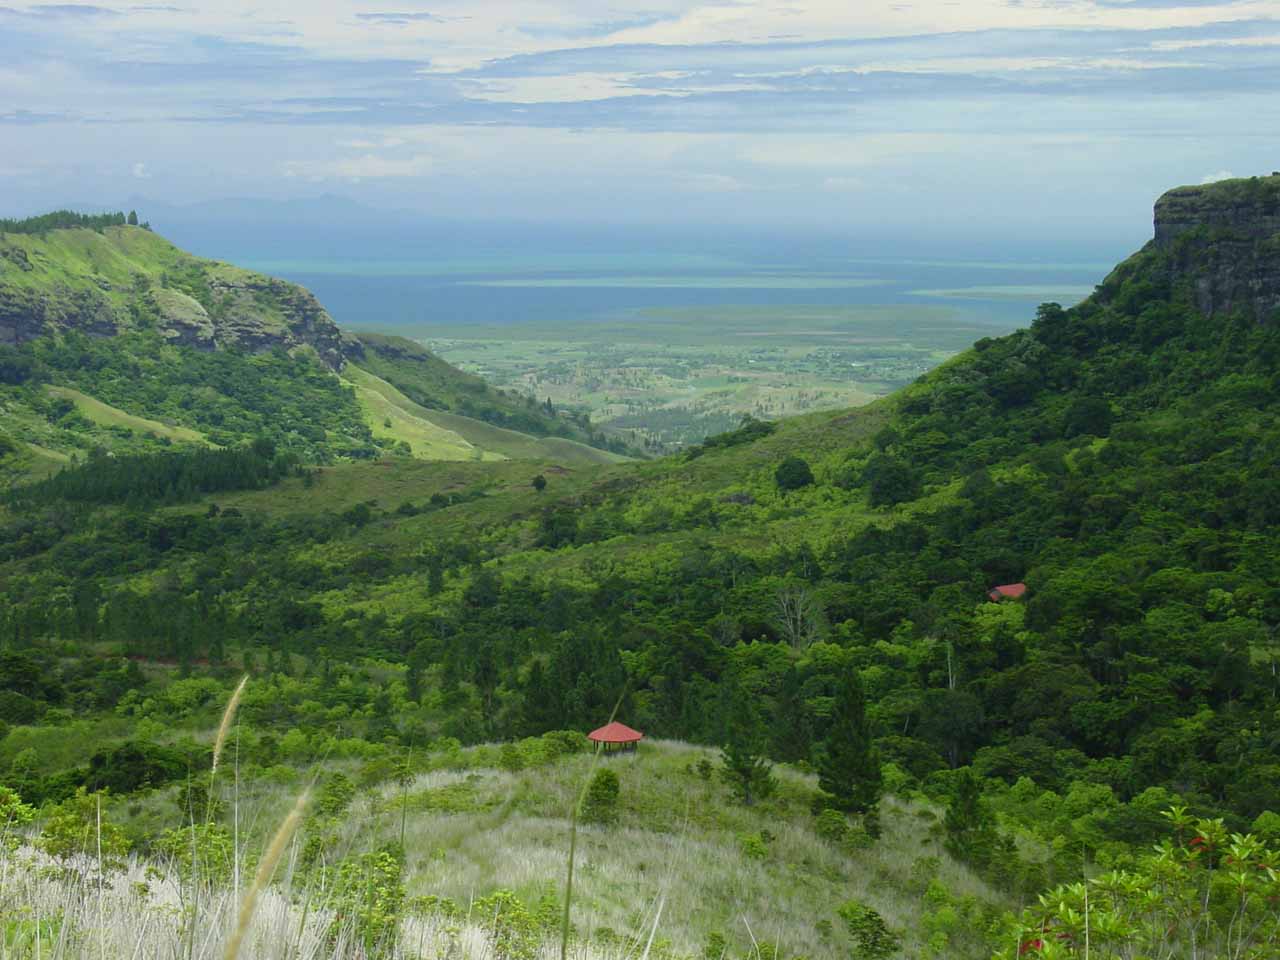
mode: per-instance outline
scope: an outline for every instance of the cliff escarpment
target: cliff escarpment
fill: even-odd
[[[1280,172],[1267,177],[1231,180],[1201,186],[1176,188],[1161,196],[1155,207],[1155,246],[1168,255],[1170,269],[1176,279],[1186,278],[1192,283],[1196,304],[1204,315],[1226,314],[1241,309],[1261,323],[1274,321],[1280,313]]]
[[[112,336],[132,330],[152,329],[174,344],[209,350],[232,347],[252,352],[274,349],[310,348],[329,368],[342,369],[347,353],[358,352],[358,343],[346,336],[312,294],[299,286],[219,262],[193,257],[148,230],[133,226],[115,226],[102,229],[58,229],[40,233],[0,233],[0,343],[19,344],[47,335],[75,331],[96,336]]]

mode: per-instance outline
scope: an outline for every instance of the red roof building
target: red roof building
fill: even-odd
[[[1019,599],[1026,593],[1027,587],[1025,583],[1018,583],[996,586],[988,594],[991,601],[996,602],[1007,599]]]
[[[588,734],[588,739],[595,743],[602,745],[605,749],[626,748],[633,748],[643,738],[644,734],[614,720],[606,725],[595,730]]]

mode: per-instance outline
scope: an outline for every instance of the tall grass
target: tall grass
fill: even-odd
[[[259,865],[253,884],[245,895],[240,906],[236,927],[226,947],[225,960],[237,960],[244,937],[248,933],[259,898],[269,885],[286,848],[297,830],[309,798],[309,790],[304,790],[299,796],[293,808],[279,827]]]
[[[0,957],[196,960],[370,960],[373,956],[486,960],[644,960],[702,957],[717,935],[726,954],[748,960],[794,957],[834,960],[850,952],[834,909],[854,898],[874,906],[891,926],[907,932],[906,956],[925,955],[925,946],[915,931],[922,911],[912,867],[923,855],[939,858],[932,872],[954,895],[994,899],[992,891],[944,855],[927,828],[937,815],[922,804],[886,799],[883,838],[869,850],[845,853],[815,835],[807,808],[813,778],[781,767],[778,796],[751,810],[727,801],[723,786],[694,772],[695,762],[714,754],[680,743],[647,742],[637,755],[570,755],[534,769],[498,769],[495,749],[477,748],[451,768],[395,779],[360,794],[341,817],[338,834],[322,856],[327,864],[399,840],[409,853],[403,876],[409,896],[393,935],[372,953],[354,917],[338,915],[327,871],[305,868],[300,854],[313,822],[304,816],[310,789],[246,778],[242,791],[237,756],[235,781],[216,788],[232,796],[233,872],[228,881],[213,882],[211,868],[193,855],[189,866],[134,854],[121,870],[101,869],[94,830],[82,856],[60,865],[28,844],[0,850]],[[476,911],[476,902],[499,889],[513,890],[528,906],[558,890],[564,895],[559,922],[541,930],[536,956],[504,956],[491,913]],[[592,774],[606,762],[618,772],[623,785],[620,821],[611,827],[579,822],[577,812]],[[220,723],[215,754],[227,756],[241,684]],[[742,838],[768,832],[767,857],[754,856]],[[415,894],[450,899],[456,909],[412,901]],[[241,864],[253,880],[241,889]],[[325,761],[327,772],[337,772],[343,762]]]

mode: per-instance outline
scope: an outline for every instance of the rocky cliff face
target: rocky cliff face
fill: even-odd
[[[1171,271],[1177,276],[1191,278],[1198,306],[1207,316],[1243,310],[1260,322],[1280,322],[1280,172],[1270,176],[1228,181],[1197,187],[1182,187],[1167,192],[1155,205],[1155,246],[1168,254]]]
[[[163,287],[151,290],[150,295],[161,318],[161,333],[173,342],[202,349],[233,346],[252,351],[310,346],[329,367],[340,369],[348,355],[358,352],[358,341],[344,334],[316,298],[308,290],[274,278],[245,273],[232,276],[218,275],[211,278],[209,285],[213,306],[212,311],[184,292]]]
[[[54,231],[42,236],[0,235],[0,343],[18,343],[61,331],[74,330],[97,336],[112,336],[143,323],[150,323],[172,343],[203,349],[235,347],[252,351],[309,347],[332,369],[341,369],[347,356],[360,356],[360,341],[343,333],[312,293],[291,283],[184,254],[160,238],[133,228],[117,228],[98,233],[82,230]]]

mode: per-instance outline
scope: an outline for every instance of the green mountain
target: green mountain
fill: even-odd
[[[607,445],[586,422],[559,415],[526,398],[502,394],[406,341],[342,332],[308,290],[226,264],[192,257],[144,227],[129,226],[122,217],[89,218],[59,213],[31,221],[5,222],[0,237],[0,376],[5,394],[0,437],[11,476],[45,472],[97,448],[133,454],[180,442],[227,446],[261,436],[311,462],[399,454],[434,459],[501,459],[513,456],[571,463],[609,462],[615,456],[586,444]]]
[[[242,669],[253,674],[252,759],[266,771],[315,758],[360,757],[359,782],[394,797],[396,763],[448,754],[460,742],[507,741],[490,763],[519,767],[520,738],[598,727],[612,714],[651,735],[725,747],[717,805],[754,798],[777,815],[778,887],[810,890],[814,909],[785,955],[893,955],[862,908],[831,912],[866,876],[834,863],[818,884],[791,817],[807,805],[814,829],[871,845],[861,870],[888,878],[908,854],[893,844],[876,853],[878,828],[900,839],[910,816],[923,851],[888,926],[912,931],[908,956],[1177,955],[1192,937],[1212,957],[1232,955],[1231,930],[1260,931],[1262,949],[1280,933],[1262,848],[1241,847],[1231,830],[1280,840],[1280,265],[1280,176],[1173,190],[1156,204],[1155,237],[1072,310],[1045,303],[1027,329],[980,343],[901,392],[867,408],[743,427],[674,458],[531,475],[527,462],[350,461],[299,474],[277,468],[267,447],[98,461],[10,493],[0,548],[0,717],[13,727],[0,743],[0,766],[30,802],[54,803],[102,784],[103,743],[170,747],[205,732]],[[762,776],[771,759],[807,773],[774,809]],[[674,831],[704,811],[686,783],[687,805],[664,795],[650,801]],[[360,368],[414,404],[433,395],[429,379],[399,379],[371,364]],[[1056,883],[1070,883],[1017,923],[993,914]],[[523,878],[555,883],[558,860],[530,856]],[[1083,889],[1102,919],[1087,949],[1080,924]],[[427,876],[425,836],[396,876]],[[467,830],[489,829],[501,850],[504,820],[479,813]],[[712,887],[681,898],[733,902],[739,888]],[[1212,877],[1257,861],[1263,869],[1236,870],[1240,900]],[[1137,902],[1158,882],[1169,917]],[[653,913],[633,913],[623,934],[642,937]],[[465,872],[469,856],[445,845],[438,859]],[[957,863],[997,894],[966,892]],[[992,602],[993,587],[1025,584],[1019,599]],[[522,809],[515,791],[495,800],[494,810]],[[697,953],[683,933],[671,955]],[[762,957],[735,941],[728,956]],[[656,904],[665,886],[641,885]]]

